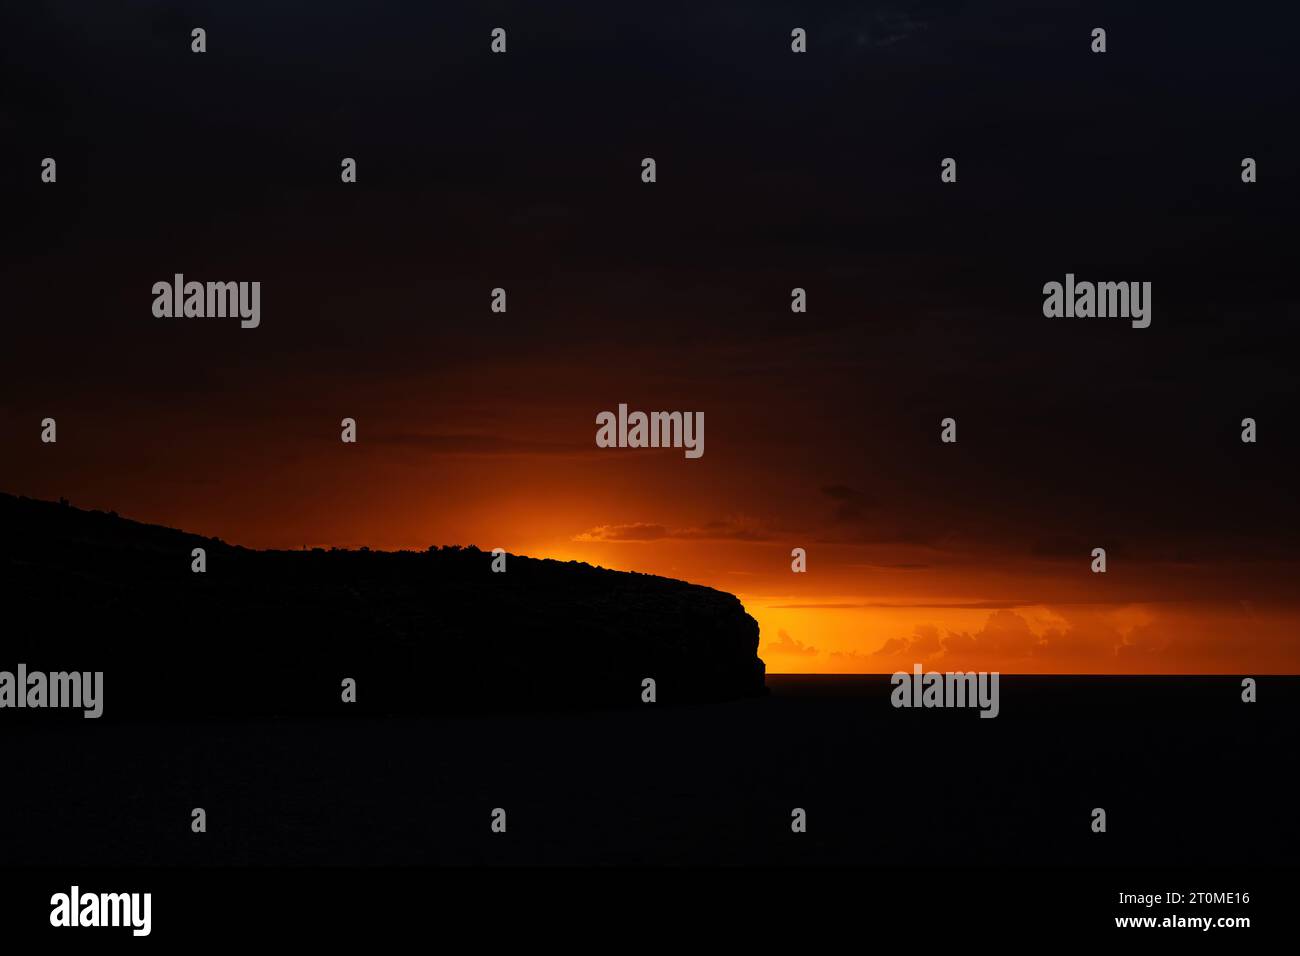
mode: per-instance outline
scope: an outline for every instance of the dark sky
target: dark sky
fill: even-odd
[[[739,592],[764,626],[808,627],[799,638],[858,655],[932,624],[969,637],[979,626],[923,613],[910,621],[795,622],[760,610],[796,601],[1058,608],[1071,601],[1125,608],[1194,600],[1276,607],[1294,636],[1296,425],[1297,34],[1300,16],[1287,4],[895,3],[768,4],[57,2],[6,8],[0,102],[6,346],[0,356],[0,490],[103,507],[257,546],[342,545],[413,546],[454,539],[684,576]],[[708,423],[705,458],[688,464],[676,453],[596,452],[594,415],[623,401],[642,409],[703,409]],[[197,280],[261,280],[263,325],[152,316],[150,286],[177,271]],[[1041,286],[1069,272],[1083,279],[1152,282],[1153,323],[1043,317]],[[1120,563],[1099,596],[1086,556],[1100,544]],[[1293,637],[1252,662],[1294,671],[1300,657]],[[818,548],[820,576],[789,574],[790,547]],[[356,417],[363,441],[341,450],[337,422]],[[58,448],[38,443],[40,419],[59,419]],[[958,444],[938,443],[940,418],[958,419]],[[809,314],[790,314],[791,287],[808,289]],[[488,313],[492,287],[508,289],[509,313]],[[58,159],[58,184],[39,183],[42,157]],[[339,183],[343,156],[358,159],[358,184]],[[1258,444],[1238,441],[1243,416],[1258,419]],[[494,26],[508,30],[508,54],[488,52]],[[958,159],[958,184],[939,183],[944,156]],[[808,29],[809,53],[789,52],[794,26]],[[1089,52],[1094,26],[1108,30],[1108,53]],[[189,33],[205,27],[209,53],[191,54]],[[658,183],[640,182],[642,157],[658,160]],[[1241,183],[1242,157],[1258,160],[1259,182]],[[1115,641],[1134,643],[1132,620]]]

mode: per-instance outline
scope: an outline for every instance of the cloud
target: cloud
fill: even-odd
[[[889,639],[871,656],[876,659],[894,659],[900,662],[946,664],[957,666],[985,666],[995,669],[1007,668],[1017,662],[1056,659],[1078,655],[1095,657],[1099,654],[1113,658],[1120,634],[1111,624],[1108,632],[1095,626],[1085,632],[1073,627],[1047,629],[1043,634],[1036,633],[1026,619],[1009,608],[1004,607],[993,611],[978,632],[942,631],[935,625],[917,625],[910,637]]]
[[[796,604],[772,605],[772,609],[854,609],[866,606],[854,603],[811,603],[809,604]]]
[[[1018,666],[1033,670],[1045,665],[1054,670],[1076,669],[1080,672],[1157,668],[1194,671],[1226,666],[1252,650],[1282,644],[1289,632],[1266,621],[1249,628],[1248,611],[1230,605],[1215,610],[1202,607],[1177,607],[1145,602],[1140,605],[1094,605],[1078,604],[1042,606],[1055,621],[1036,632],[1026,618],[1006,608],[992,612],[981,629],[973,632],[942,631],[933,625],[919,625],[909,637],[891,638],[871,655],[872,661],[908,665],[916,663],[973,668],[1013,669]]]
[[[872,656],[854,651],[832,651],[828,656],[831,662],[836,668],[846,672],[861,672],[864,668],[872,667]]]
[[[879,48],[888,47],[910,38],[919,32],[929,29],[930,21],[916,17],[910,11],[900,8],[893,9],[876,4],[869,10],[855,10],[849,19],[836,23],[833,36],[843,36],[844,40],[853,46]]]
[[[1034,606],[1035,602],[978,601],[980,602],[924,603],[903,603],[881,602],[851,603],[824,603],[773,605],[776,609],[945,609],[990,610],[1010,609]]]
[[[669,530],[662,524],[632,523],[630,524],[606,525],[594,527],[573,537],[573,541],[588,542],[604,541],[609,542],[644,541],[660,540],[671,537]]]
[[[965,632],[956,633],[949,631],[945,637],[939,639],[937,627],[917,627],[917,636],[926,631],[924,638],[914,636],[912,648],[919,652],[932,653],[941,649],[944,655],[962,658],[991,656],[999,660],[1022,660],[1034,656],[1045,642],[1032,629],[1024,618],[1008,608],[992,612],[981,630],[973,634]]]
[[[769,656],[804,657],[812,657],[819,653],[818,649],[794,639],[784,630],[779,630],[780,642],[769,642],[764,649],[764,654]]]
[[[874,507],[873,503],[855,488],[842,484],[832,484],[821,487],[821,492],[837,504],[831,519],[833,523],[844,523],[858,521],[865,517],[865,512]]]
[[[834,500],[840,501],[851,500],[859,497],[859,493],[851,487],[842,484],[826,485],[821,489],[823,493]]]
[[[709,522],[703,525],[671,528],[662,524],[640,522],[595,526],[573,537],[574,542],[640,542],[662,540],[724,540],[761,542],[771,540],[770,535],[761,528],[758,521],[746,517]]]
[[[874,21],[859,37],[859,42],[878,48],[892,45],[910,37],[919,32],[927,29],[928,25],[925,21],[914,19],[905,12],[883,12],[874,14]]]

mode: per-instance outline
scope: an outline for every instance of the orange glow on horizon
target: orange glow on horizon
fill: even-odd
[[[885,507],[849,517],[820,483],[802,476],[798,458],[762,443],[718,435],[743,416],[722,411],[710,419],[712,443],[703,459],[685,462],[678,451],[597,451],[592,413],[615,388],[584,383],[580,397],[557,398],[510,425],[507,439],[483,440],[506,412],[463,407],[442,414],[480,421],[454,432],[418,424],[421,415],[396,408],[368,418],[359,412],[361,443],[344,447],[335,432],[254,416],[193,427],[209,406],[175,407],[147,416],[89,400],[77,412],[78,440],[20,462],[29,472],[4,491],[48,499],[68,496],[74,503],[259,548],[360,547],[389,550],[457,544],[672,577],[734,593],[761,625],[760,652],[770,673],[891,672],[914,664],[1035,673],[1300,673],[1300,608],[1293,599],[1294,565],[1278,562],[1126,560],[1104,575],[1090,574],[1087,554],[1042,556],[1018,539],[995,534],[938,543],[902,542],[890,529],[904,514]],[[155,451],[118,467],[96,467],[126,447]],[[443,383],[449,394],[477,395],[473,368],[461,382]],[[808,573],[792,574],[790,552],[796,546],[808,549]],[[0,425],[13,432],[27,424],[0,413]],[[775,461],[773,468],[753,470],[752,461]],[[370,420],[400,422],[381,432]]]

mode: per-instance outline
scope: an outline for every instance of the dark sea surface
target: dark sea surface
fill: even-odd
[[[1001,677],[999,717],[980,720],[977,710],[917,710],[892,708],[888,676],[821,677],[771,675],[767,697],[718,704],[464,716],[123,721],[55,718],[0,722],[6,771],[0,793],[0,865],[463,864],[1097,865],[1230,866],[1293,864],[1300,857],[1294,783],[1300,677],[1261,677],[1256,704],[1241,701],[1241,677]],[[507,812],[507,833],[490,832],[491,812],[500,806]],[[207,810],[207,833],[191,833],[191,809]],[[807,813],[807,833],[791,833],[792,809]],[[1091,832],[1092,810],[1106,810],[1107,832]]]

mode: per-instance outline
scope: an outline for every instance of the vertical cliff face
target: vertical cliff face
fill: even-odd
[[[659,701],[718,700],[764,692],[757,624],[733,595],[682,581],[509,555],[504,574],[491,571],[492,555],[471,547],[392,553],[361,551],[254,551],[174,530],[56,504],[0,495],[0,557],[6,638],[1,666],[21,661],[36,670],[104,670],[110,714],[358,712],[419,712],[445,708],[640,704],[644,679],[654,679]],[[347,677],[358,681],[356,705],[340,708],[340,684]],[[206,552],[206,572],[191,571],[195,547]]]

